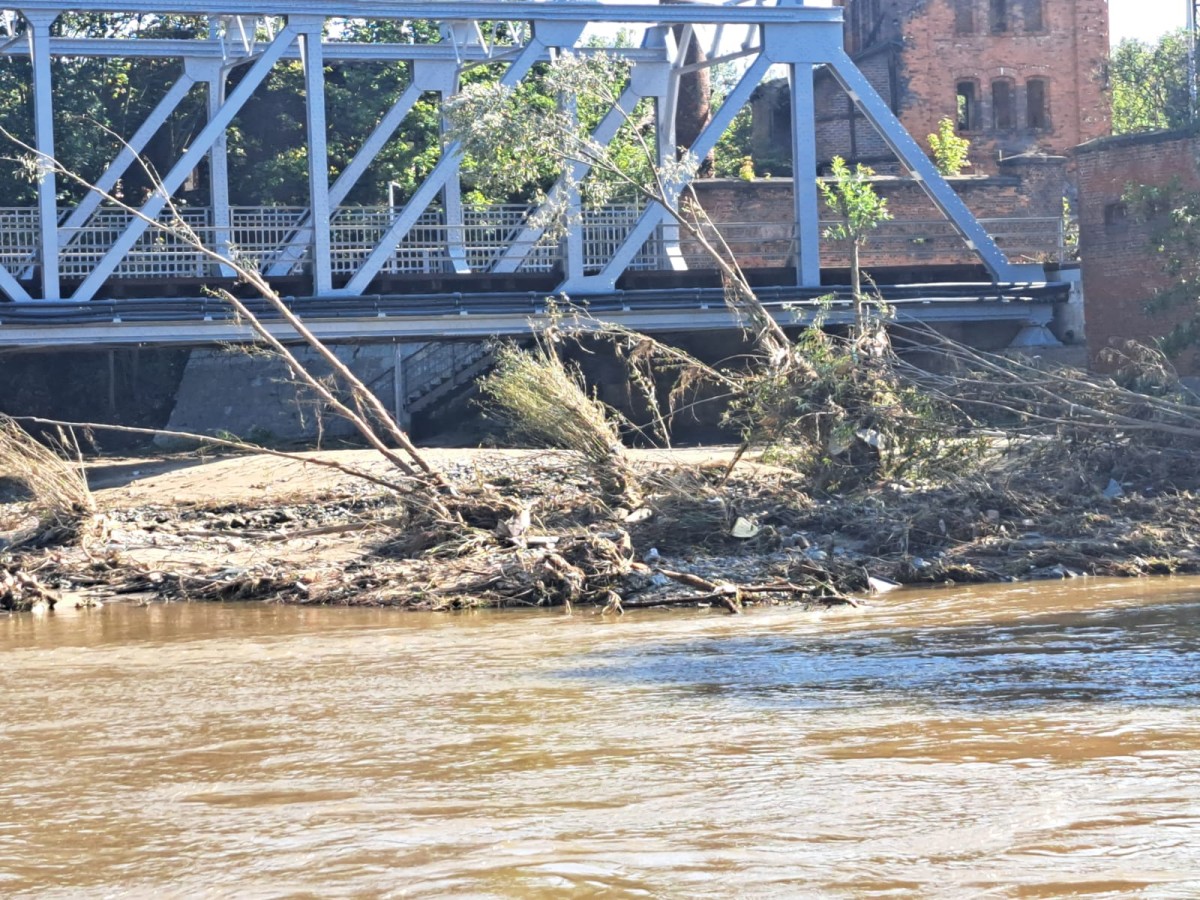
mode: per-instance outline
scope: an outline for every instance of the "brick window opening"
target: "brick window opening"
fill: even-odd
[[[956,126],[958,131],[966,132],[977,130],[979,120],[977,91],[975,81],[960,81],[957,85],[957,107]]]
[[[1128,216],[1128,206],[1123,202],[1114,202],[1106,205],[1104,209],[1104,223],[1106,227],[1120,227],[1127,224]]]
[[[1024,30],[1027,32],[1040,32],[1045,30],[1043,7],[1043,0],[1024,0],[1023,9]]]
[[[1030,79],[1026,86],[1027,116],[1027,126],[1033,130],[1047,130],[1050,126],[1049,121],[1046,86],[1045,79]]]
[[[1008,0],[989,0],[989,25],[990,31],[994,34],[1001,34],[1009,31],[1009,13]]]
[[[1015,93],[1012,82],[1005,80],[997,80],[992,82],[991,88],[992,98],[992,127],[998,131],[1013,130],[1016,126]]]
[[[963,35],[975,34],[974,0],[955,0],[954,4],[955,24],[956,34]]]

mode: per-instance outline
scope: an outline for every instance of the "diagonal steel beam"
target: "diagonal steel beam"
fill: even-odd
[[[817,288],[821,284],[820,261],[820,246],[821,230],[819,220],[820,204],[817,177],[817,159],[814,96],[814,70],[811,63],[800,62],[789,65],[792,125],[794,240],[795,244],[797,284],[801,286]]]
[[[340,205],[418,101],[426,88],[413,81],[406,89],[380,121],[348,165],[342,171],[329,190],[329,200],[331,207],[335,208]],[[311,213],[305,213],[295,231],[267,271],[270,276],[286,276],[302,257],[307,243],[311,238]]]
[[[331,292],[335,295],[354,296],[362,293],[443,187],[453,177],[457,177],[462,155],[460,142],[452,142],[445,149],[441,158],[379,242],[344,288]],[[535,33],[535,37],[525,48],[500,79],[500,85],[512,87],[519,83],[541,56],[544,46]]]
[[[147,144],[177,108],[196,81],[186,64],[183,72],[141,125],[122,147],[120,151],[76,208],[72,211],[59,230],[59,238],[62,248],[68,245],[79,235],[76,230],[84,225],[103,200],[105,195],[110,193]]]
[[[83,301],[92,299],[112,272],[149,226],[148,220],[155,220],[166,205],[170,196],[174,193],[226,129],[234,117],[271,70],[282,54],[296,39],[298,32],[290,24],[284,27],[247,72],[243,79],[228,97],[217,115],[210,120],[163,178],[160,187],[141,208],[139,212],[73,294],[72,300]]]
[[[4,266],[0,266],[0,290],[10,301],[29,301],[32,299],[29,294],[24,288]]]
[[[599,273],[565,281],[557,290],[569,293],[587,290],[610,291],[615,289],[616,281],[629,265],[633,258],[663,220],[666,210],[662,204],[654,203],[649,205],[610,260]],[[702,159],[711,151],[772,65],[771,59],[761,53],[747,70],[688,150],[698,159]],[[667,195],[663,198],[671,205],[675,205],[687,182],[668,186]]]
[[[1045,281],[1045,272],[1041,265],[1011,263],[958,195],[947,183],[932,162],[902,125],[873,87],[842,49],[832,52],[829,67],[837,81],[862,111],[896,155],[907,167],[933,202],[960,234],[969,248],[975,251],[997,281],[1013,283]]]
[[[211,213],[211,248],[228,259],[232,253],[232,216],[230,200],[227,132],[222,132],[214,142],[208,153],[209,193]],[[218,60],[205,59],[189,61],[199,68],[207,84],[206,97],[206,117],[210,119],[217,115],[225,101],[227,70]],[[223,263],[219,267],[220,276],[231,279],[235,274],[232,266]]]

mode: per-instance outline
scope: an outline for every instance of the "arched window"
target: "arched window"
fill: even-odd
[[[954,0],[955,28],[956,33],[960,35],[975,34],[975,0]]]
[[[970,80],[960,80],[956,85],[957,97],[957,103],[956,126],[958,131],[963,132],[976,131],[979,127],[979,95],[977,82]]]
[[[989,0],[989,28],[992,34],[1007,33],[1010,29],[1008,0]]]
[[[992,113],[992,126],[994,130],[1001,131],[1013,130],[1016,126],[1016,113],[1015,92],[1013,82],[1007,79],[997,79],[992,82],[991,87]]]
[[[1025,32],[1040,32],[1045,30],[1043,6],[1043,0],[1024,0],[1023,5],[1023,24]]]
[[[1029,79],[1026,85],[1026,123],[1028,128],[1035,130],[1046,130],[1050,128],[1048,100],[1047,95],[1047,84],[1045,80],[1040,78]]]

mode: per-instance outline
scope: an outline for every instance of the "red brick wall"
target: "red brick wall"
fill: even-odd
[[[968,207],[980,218],[1034,219],[1051,220],[1038,223],[1014,221],[991,227],[1011,236],[1011,244],[1022,249],[1024,258],[1044,260],[1057,253],[1056,226],[1061,216],[1066,160],[1061,157],[1035,157],[1006,161],[1003,176],[988,177],[968,176],[949,180]],[[786,265],[791,244],[793,209],[791,178],[749,181],[709,180],[695,182],[702,205],[746,267]],[[868,243],[864,259],[867,266],[930,264],[971,264],[978,260],[952,231],[919,185],[910,178],[880,176],[873,180],[877,193],[886,198],[893,221],[884,223]],[[846,252],[828,241],[822,243],[822,265],[832,267],[847,265]],[[699,255],[685,245],[685,255]]]
[[[982,97],[982,129],[972,134],[972,162],[977,171],[992,172],[998,152],[1007,155],[1034,150],[1061,153],[1078,144],[1110,133],[1110,105],[1102,80],[1108,57],[1108,0],[1043,0],[1044,30],[1030,34],[1021,20],[1021,4],[1011,0],[1012,20],[1006,34],[990,34],[987,28],[988,0],[976,0],[976,34],[956,35],[952,0],[910,0],[908,14],[901,19],[905,45],[901,63],[902,92],[900,116],[909,132],[923,143],[942,117],[956,115],[956,83],[965,80],[977,81]],[[1010,79],[1017,90],[1017,129],[1001,133],[991,129],[990,87],[993,79]],[[1050,129],[1036,132],[1027,127],[1025,86],[1032,77],[1046,80]]]
[[[831,75],[819,70],[814,86],[816,143],[818,161],[827,161],[836,156],[859,161],[885,173],[898,172],[898,164],[893,153],[870,122],[865,119]],[[894,104],[893,85],[898,49],[897,45],[887,44],[862,56],[856,62],[862,72],[889,105]]]
[[[1166,186],[1176,182],[1185,190],[1200,190],[1200,137],[1166,132],[1102,139],[1077,148],[1075,158],[1079,192],[1080,245],[1089,353],[1094,365],[1101,366],[1099,351],[1129,339],[1147,341],[1165,333],[1178,319],[1169,313],[1149,317],[1143,309],[1147,300],[1168,282],[1162,262],[1149,247],[1150,230],[1133,216],[1121,216],[1120,204],[1127,187],[1132,184]],[[1200,374],[1193,358],[1183,367]]]
[[[923,145],[942,117],[956,117],[958,82],[976,81],[981,127],[965,135],[972,141],[972,171],[978,174],[995,174],[997,157],[1033,151],[1064,153],[1075,145],[1110,133],[1110,106],[1103,79],[1108,57],[1108,0],[1043,0],[1043,29],[1030,32],[1022,18],[1023,4],[1010,0],[1009,30],[995,35],[988,28],[989,0],[974,0],[975,32],[967,35],[957,35],[952,0],[883,0],[878,28],[864,27],[860,16],[867,0],[846,0],[847,45],[886,100],[894,89],[897,114],[910,134]],[[854,159],[841,108],[846,98],[833,88],[818,88],[818,132],[822,159],[838,154]],[[1010,79],[1015,91],[1016,127],[1002,132],[992,128],[991,85],[997,79]],[[1026,122],[1026,85],[1033,77],[1046,81],[1049,128],[1035,131]],[[886,89],[888,54],[879,50],[885,43],[895,46],[893,83]],[[865,143],[857,158],[871,158],[872,148]],[[864,36],[874,36],[871,48],[861,47]]]

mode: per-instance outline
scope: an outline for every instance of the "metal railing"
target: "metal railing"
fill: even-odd
[[[409,407],[445,381],[452,379],[488,355],[488,346],[481,342],[450,342],[428,342],[402,361],[403,402]]]
[[[286,259],[291,275],[311,270],[311,250],[306,241],[306,209],[298,207],[232,207],[227,225],[217,226],[208,208],[183,208],[179,214],[192,234],[180,229],[147,229],[113,272],[113,277],[129,279],[203,278],[218,275],[218,264],[195,248],[195,238],[263,270]],[[525,206],[508,204],[465,209],[462,225],[447,226],[443,212],[435,207],[422,215],[392,252],[381,271],[388,275],[453,272],[456,257],[472,272],[488,272],[520,243],[532,210]],[[942,220],[891,220],[869,234],[864,264],[970,262],[975,259],[948,221]],[[335,275],[352,275],[387,232],[399,211],[391,207],[340,207],[331,216],[331,268]],[[1010,259],[1017,261],[1063,261],[1068,253],[1061,217],[980,219],[981,223]],[[83,227],[61,231],[60,272],[67,279],[87,277],[133,218],[125,209],[100,208]],[[790,266],[795,260],[795,228],[791,223],[728,222],[715,225],[744,267]],[[585,271],[598,271],[608,262],[638,221],[643,209],[636,204],[613,204],[582,212],[582,260]],[[38,255],[38,217],[35,208],[0,208],[0,265],[31,278]],[[564,266],[564,246],[559,240],[541,236],[516,249],[523,257],[518,272],[549,272]],[[663,269],[664,245],[660,228],[639,250],[629,268],[636,270]],[[690,268],[712,269],[712,263],[694,242],[683,241],[680,248]],[[821,252],[823,265],[844,264],[845,250],[836,242],[822,239]]]

